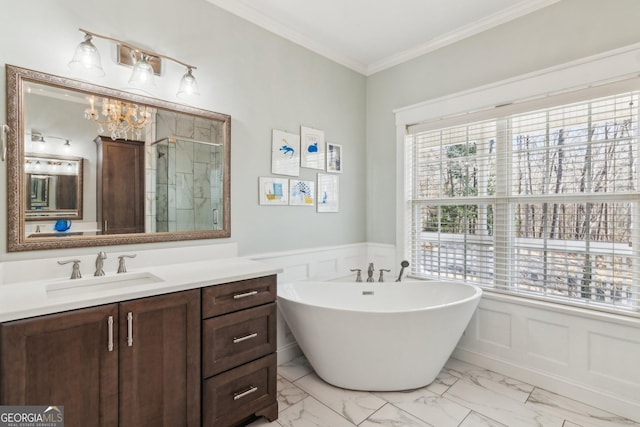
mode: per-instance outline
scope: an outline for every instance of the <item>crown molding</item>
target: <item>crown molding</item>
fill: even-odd
[[[238,0],[205,0],[208,2],[292,42],[308,49],[337,63],[364,75],[368,76],[408,61],[479,33],[515,19],[558,2],[561,0],[523,0],[516,4],[499,12],[452,31],[425,43],[403,51],[371,64],[364,64],[292,29],[285,24],[267,16],[255,9]]]
[[[490,29],[556,3],[561,0],[525,0],[516,4],[511,7],[462,27],[422,44],[390,56],[374,63],[368,65],[366,75],[368,76],[416,58]]]

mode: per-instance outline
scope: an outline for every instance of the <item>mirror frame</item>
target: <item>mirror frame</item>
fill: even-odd
[[[230,205],[230,172],[231,116],[198,108],[122,91],[81,81],[6,64],[6,89],[7,121],[10,131],[7,140],[7,236],[8,252],[132,244],[220,238],[226,238],[231,236]],[[224,161],[223,182],[223,213],[222,230],[185,231],[83,236],[27,238],[25,234],[25,186],[23,181],[24,143],[24,82],[33,82],[81,92],[90,95],[117,99],[217,121],[223,123],[223,133],[225,138],[223,154]]]

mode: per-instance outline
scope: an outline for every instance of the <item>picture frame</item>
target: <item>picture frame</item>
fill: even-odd
[[[308,127],[301,126],[301,140],[300,165],[301,167],[325,170],[325,140],[324,131]]]
[[[326,171],[333,173],[342,173],[343,148],[342,145],[333,143],[327,142],[326,147]]]
[[[315,182],[313,181],[307,181],[294,179],[290,179],[289,184],[290,193],[289,200],[289,204],[292,206],[308,206],[312,207],[316,205]]]
[[[324,213],[339,212],[339,175],[318,173],[317,178],[317,212]]]
[[[276,129],[272,129],[272,167],[271,171],[273,174],[293,176],[299,176],[300,172],[300,135],[290,133]]]
[[[259,205],[289,205],[289,180],[285,178],[267,177],[259,177]]]

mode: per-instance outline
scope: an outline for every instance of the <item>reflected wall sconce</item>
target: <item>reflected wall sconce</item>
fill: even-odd
[[[63,137],[56,136],[50,135],[43,135],[41,132],[31,128],[31,131],[26,133],[26,134],[31,136],[32,150],[39,151],[44,151],[47,139],[51,139],[65,141],[62,147],[64,151],[70,151],[71,147],[70,139]]]
[[[183,62],[169,56],[142,49],[130,43],[121,40],[91,32],[82,28],[78,30],[85,34],[84,39],[78,46],[72,59],[68,64],[70,69],[77,73],[92,77],[100,77],[105,75],[102,67],[99,53],[92,41],[93,37],[104,39],[117,44],[117,64],[132,66],[133,70],[128,82],[133,87],[147,92],[155,86],[154,75],[161,75],[162,58],[184,66],[187,72],[182,76],[176,96],[180,98],[186,98],[193,95],[199,95],[197,83],[192,73],[197,67]]]

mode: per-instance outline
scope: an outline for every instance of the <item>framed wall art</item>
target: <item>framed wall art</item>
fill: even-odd
[[[272,168],[271,172],[275,174],[293,176],[299,176],[300,160],[300,135],[298,135],[275,129],[272,130]]]
[[[289,204],[293,206],[315,206],[315,182],[292,179],[289,182],[290,195],[289,200]]]
[[[317,212],[339,212],[339,176],[335,175],[324,174],[318,173],[317,178]]]
[[[300,167],[325,170],[325,140],[324,131],[302,126],[301,129],[301,158]]]
[[[289,183],[288,179],[269,177],[259,177],[259,205],[289,205],[289,189],[288,185]]]
[[[342,145],[327,142],[326,147],[326,171],[334,173],[342,173],[342,156],[343,150]]]

